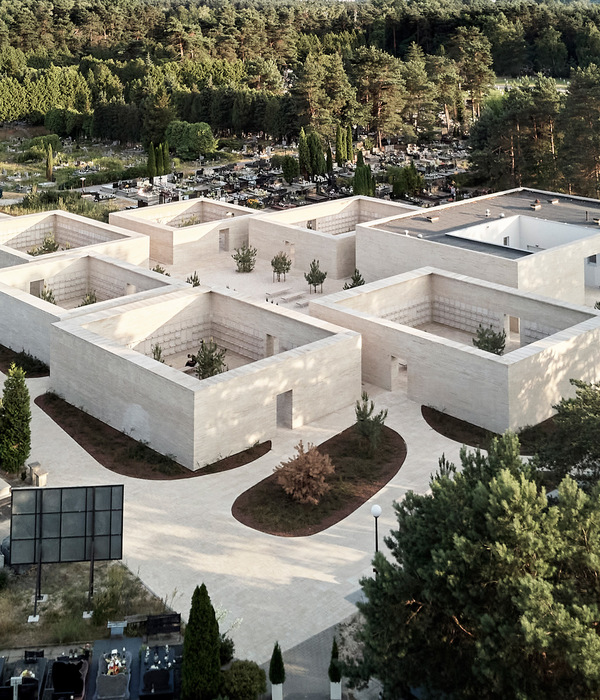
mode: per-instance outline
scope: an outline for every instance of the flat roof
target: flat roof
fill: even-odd
[[[372,227],[403,235],[407,229],[412,236],[419,236],[427,240],[512,259],[518,259],[534,253],[494,244],[463,239],[447,235],[487,221],[499,220],[501,213],[506,217],[521,216],[588,227],[600,233],[600,226],[593,220],[600,218],[600,201],[574,197],[535,190],[524,189],[505,192],[427,209],[412,215],[405,215],[377,223]],[[535,210],[530,206],[538,199],[540,208]],[[432,221],[427,217],[440,217]],[[490,216],[485,216],[488,209]]]

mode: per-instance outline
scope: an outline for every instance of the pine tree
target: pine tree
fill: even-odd
[[[312,172],[311,167],[311,156],[307,139],[303,128],[301,127],[298,145],[299,167],[302,174],[305,179],[311,176]]]
[[[321,286],[321,293],[322,291],[322,286],[327,276],[327,272],[321,271],[319,265],[319,261],[315,259],[311,262],[310,268],[308,272],[304,274],[305,279],[308,283],[309,287],[313,287],[316,294],[317,286]]]
[[[285,252],[281,251],[273,257],[271,261],[271,265],[273,270],[273,274],[277,276],[278,283],[281,279],[282,274],[285,282],[285,276],[291,268],[292,262],[290,258]]]
[[[227,371],[227,367],[225,361],[226,349],[218,347],[212,338],[207,341],[201,340],[201,346],[195,358],[197,364],[195,367],[197,375],[200,380],[208,378]]]
[[[292,499],[302,504],[318,505],[321,497],[331,489],[330,485],[326,483],[326,478],[335,472],[335,468],[328,454],[321,454],[313,444],[308,443],[306,451],[301,440],[296,447],[297,455],[282,463],[273,471],[277,476],[277,481]]]
[[[147,171],[148,176],[151,182],[157,174],[156,167],[155,151],[154,144],[151,142],[148,148]]]
[[[349,124],[346,131],[346,157],[348,161],[353,162],[354,156],[352,130]]]
[[[381,441],[385,419],[387,418],[388,410],[383,408],[379,413],[374,414],[374,402],[370,400],[366,391],[362,391],[361,400],[356,402],[355,408],[356,422],[356,428],[359,434],[366,441],[367,448],[365,451],[368,457],[373,457]]]
[[[272,654],[269,667],[269,680],[273,685],[282,684],[285,682],[285,669],[281,649],[279,643],[276,641]]]
[[[29,456],[31,449],[31,420],[30,397],[26,383],[24,370],[13,363],[10,367],[4,385],[2,401],[0,408],[0,467],[6,471],[14,473],[19,471]]]
[[[389,559],[380,552],[375,557],[376,576],[360,580],[365,602],[357,604],[365,619],[357,638],[361,641],[359,675],[363,678],[371,674],[383,683],[386,698],[406,697],[407,688],[423,688],[428,697],[477,698],[540,698],[559,697],[591,700],[600,696],[600,638],[597,632],[599,590],[597,553],[600,549],[600,502],[597,495],[586,495],[570,477],[561,482],[558,501],[551,506],[544,491],[528,478],[532,467],[520,459],[518,439],[508,434],[493,442],[488,453],[461,451],[462,467],[434,475],[427,494],[408,493],[395,507],[397,522],[385,540],[392,554]]]
[[[221,680],[220,659],[219,653],[220,647],[220,641],[219,630],[214,609],[204,583],[199,587],[197,586],[192,597],[190,613],[184,636],[183,653],[183,658],[181,670],[181,694],[182,700],[213,700],[218,694]]]
[[[361,286],[365,284],[365,281],[361,274],[357,268],[355,268],[354,272],[351,278],[350,282],[344,284],[343,289],[346,290]]]

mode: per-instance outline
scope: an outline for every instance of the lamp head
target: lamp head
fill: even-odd
[[[371,509],[371,513],[373,517],[377,519],[381,514],[382,512],[382,508],[378,504],[374,504]]]

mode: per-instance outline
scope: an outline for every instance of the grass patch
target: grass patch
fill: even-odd
[[[44,377],[49,375],[49,368],[44,362],[24,351],[16,352],[4,346],[0,345],[0,371],[2,371],[5,375],[13,362],[24,370],[28,378]]]
[[[422,406],[421,411],[424,419],[432,429],[450,439],[471,447],[488,450],[492,439],[500,437],[498,434],[449,415],[428,406]],[[520,443],[520,453],[526,457],[536,453],[539,447],[555,430],[554,420],[552,417],[535,426],[527,426],[517,433]]]
[[[173,456],[163,455],[155,451],[145,441],[138,441],[68,403],[51,391],[36,398],[35,403],[46,413],[85,450],[104,467],[121,475],[145,479],[177,479],[194,477],[233,469],[251,462],[265,454],[271,449],[271,440],[253,446],[246,450],[227,457],[196,471],[192,471],[176,462]]]
[[[48,595],[48,600],[38,606],[40,621],[35,625],[27,624],[27,617],[34,612],[32,600],[35,590],[36,568],[32,566],[28,571],[17,575],[10,570],[6,587],[0,591],[0,639],[4,649],[85,642],[110,636],[106,626],[107,613],[113,619],[122,619],[125,615],[142,614],[159,614],[169,611],[166,601],[157,598],[122,564],[115,562],[96,562],[95,569],[94,617],[90,620],[82,618],[83,611],[88,609],[89,562],[65,564],[45,564],[42,568],[42,592]]]
[[[324,495],[318,505],[301,504],[286,495],[273,474],[239,496],[232,508],[233,516],[247,526],[271,534],[285,536],[303,536],[317,533],[338,522],[354,511],[376,493],[399,471],[406,457],[406,445],[400,434],[384,426],[382,443],[372,459],[364,458],[359,436],[353,426],[318,446],[319,451],[328,454],[337,470],[328,481],[332,489]]]

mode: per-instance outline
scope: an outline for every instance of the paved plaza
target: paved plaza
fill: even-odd
[[[389,393],[366,385],[378,408],[389,408],[386,424],[400,433],[408,443],[407,461],[394,479],[371,500],[341,522],[320,533],[309,537],[287,538],[261,534],[235,521],[230,510],[237,496],[268,475],[281,460],[291,456],[298,441],[320,443],[354,423],[353,406],[295,431],[279,429],[271,451],[255,462],[232,471],[177,481],[149,481],[119,476],[103,468],[33,403],[33,398],[45,391],[49,379],[27,379],[32,398],[32,453],[29,461],[38,461],[49,471],[48,486],[121,483],[125,484],[124,561],[154,593],[166,599],[186,617],[195,585],[205,582],[215,607],[229,611],[222,628],[241,620],[232,633],[238,656],[262,663],[269,659],[275,639],[285,652],[353,614],[359,591],[359,578],[370,574],[374,544],[373,519],[369,512],[373,501],[381,504],[380,538],[395,524],[392,503],[401,499],[409,488],[424,493],[441,454],[457,461],[460,446],[432,431],[421,417],[420,406],[407,400],[403,391]],[[0,522],[0,537],[9,533],[9,522]],[[224,434],[224,455],[228,451]]]

